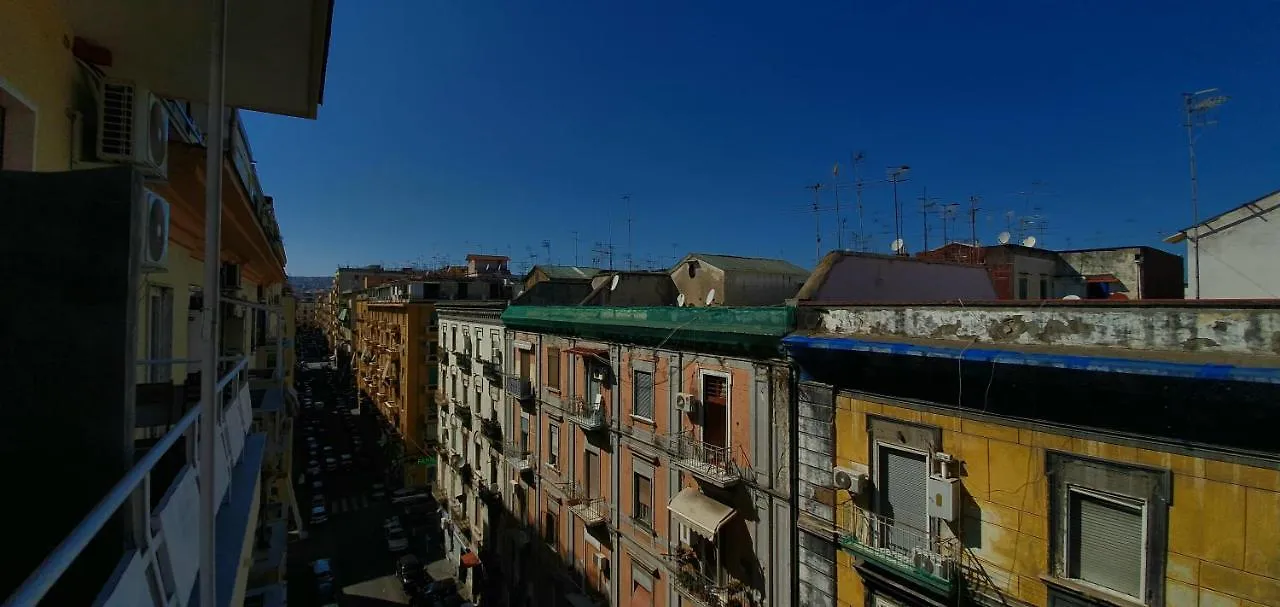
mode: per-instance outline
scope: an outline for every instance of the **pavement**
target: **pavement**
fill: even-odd
[[[308,460],[318,459],[323,469],[324,446],[330,446],[336,457],[345,452],[354,456],[352,468],[321,472],[317,479],[308,476],[296,487],[299,506],[304,512],[305,540],[301,534],[294,534],[288,547],[288,596],[291,607],[322,606],[311,566],[316,559],[329,558],[340,592],[336,603],[345,607],[378,607],[409,604],[394,571],[397,559],[404,553],[392,553],[388,548],[382,524],[388,516],[404,514],[390,502],[389,493],[398,488],[399,476],[391,473],[392,463],[378,442],[379,423],[371,407],[362,408],[349,429],[340,410],[355,408],[357,397],[350,377],[342,377],[342,369],[299,370],[299,396],[306,397],[305,386],[310,385],[312,403],[323,402],[325,407],[302,408],[298,421],[299,435],[295,439],[295,479],[306,470]],[[417,525],[418,534],[410,539],[410,550],[419,556],[432,580],[454,576],[454,565],[442,557],[438,514],[432,513]],[[299,335],[300,357],[304,363],[328,359],[321,340],[317,348],[315,337]],[[312,497],[316,492],[323,494],[329,517],[327,522],[315,525],[310,524]],[[318,446],[316,459],[311,456],[302,429],[314,422]],[[386,484],[387,497],[373,498],[371,485],[377,481]],[[359,435],[363,444],[356,450],[351,439]],[[311,485],[318,480],[323,485],[317,491]]]

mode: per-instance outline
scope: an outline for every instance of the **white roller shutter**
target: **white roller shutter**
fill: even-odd
[[[1070,528],[1069,532],[1070,552],[1070,576],[1135,597],[1141,597],[1143,545],[1143,515],[1141,506],[1100,497],[1073,490],[1070,495]]]
[[[909,554],[912,548],[921,547],[921,540],[927,536],[928,523],[927,508],[927,461],[925,455],[881,446],[879,450],[880,483],[879,488],[879,514],[893,520],[883,532],[886,537],[882,540],[882,544]]]

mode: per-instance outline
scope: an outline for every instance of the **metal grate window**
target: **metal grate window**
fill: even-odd
[[[909,554],[916,545],[922,533],[928,531],[927,502],[927,485],[928,469],[925,455],[913,452],[880,446],[879,451],[879,513],[892,521],[888,529],[884,529],[883,545]]]
[[[1142,590],[1144,542],[1143,537],[1144,521],[1142,506],[1128,500],[1114,499],[1073,489],[1069,495],[1068,576],[1134,597],[1141,597]]]
[[[634,390],[633,401],[633,415],[650,420],[654,420],[654,385],[652,373],[641,371],[635,371],[633,375],[634,379],[633,386]]]

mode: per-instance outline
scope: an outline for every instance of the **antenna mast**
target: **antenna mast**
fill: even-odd
[[[898,195],[898,183],[906,181],[907,174],[910,169],[906,164],[899,167],[890,167],[887,169],[889,181],[893,184],[894,222],[895,242],[903,242],[903,216],[901,204]],[[900,255],[905,255],[906,248],[903,246],[894,252]]]
[[[548,239],[544,239],[541,244],[543,249],[545,250],[545,263],[552,264],[551,251],[551,241]]]
[[[841,217],[839,195],[838,196],[839,188],[838,180],[839,174],[839,165],[837,161],[833,167],[833,183],[832,187],[835,204],[835,211],[837,231],[837,250],[843,250],[843,231],[844,223]]]
[[[1187,131],[1193,224],[1194,235],[1188,234],[1193,250],[1195,299],[1201,299],[1200,266],[1200,251],[1199,247],[1200,231],[1200,216],[1198,206],[1198,180],[1195,150],[1195,126],[1207,126],[1215,122],[1207,119],[1207,114],[1227,101],[1228,97],[1216,94],[1218,89],[1212,88],[1190,93],[1184,93],[1185,127]]]
[[[978,204],[981,200],[979,195],[971,195],[969,198],[970,207],[968,212],[971,231],[971,244],[975,247],[979,246],[979,242],[977,236],[976,226],[978,213],[981,210]]]
[[[930,199],[927,194],[927,186],[922,189],[922,196],[918,199],[921,203],[921,207],[923,235],[923,246],[922,251],[928,251],[929,219],[930,210],[938,205],[936,203],[936,198]]]
[[[574,266],[579,266],[578,244],[579,240],[578,231],[572,231],[572,235],[574,246]]]
[[[864,153],[860,151],[855,154],[851,154],[851,162],[854,173],[854,180],[857,212],[858,216],[858,248],[861,252],[866,250],[866,237],[864,221],[864,212],[862,200],[862,196],[863,182],[860,176],[860,165],[864,159]]]
[[[633,270],[632,227],[631,196],[627,194],[620,197],[625,203],[627,235],[627,250],[625,256],[628,270]]]
[[[811,189],[814,194],[814,199],[812,204],[815,220],[815,263],[821,260],[821,240],[820,217],[820,191],[823,186],[821,183],[816,183],[810,186],[806,186],[807,189]]]

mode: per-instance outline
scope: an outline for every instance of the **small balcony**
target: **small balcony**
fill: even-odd
[[[471,430],[472,428],[472,414],[470,409],[461,406],[457,406],[452,409],[452,414],[457,417],[462,427]]]
[[[521,400],[529,399],[533,396],[532,381],[528,378],[512,375],[507,375],[504,382],[505,391],[514,398]]]
[[[563,491],[566,497],[566,502],[572,512],[581,518],[588,527],[605,524],[609,521],[610,507],[605,497],[590,497],[583,486],[576,482],[568,482],[561,485]]]
[[[500,359],[489,358],[481,361],[482,363],[482,371],[485,376],[497,381],[502,378],[502,364]]]
[[[706,607],[745,607],[751,604],[746,586],[734,580],[726,584],[718,583],[704,572],[704,568],[692,551],[683,546],[678,553],[669,557],[674,571],[673,577],[676,585],[682,594],[691,598],[695,602]]]
[[[471,374],[472,364],[472,358],[470,352],[458,351],[454,353],[454,364],[467,374]]]
[[[502,496],[499,484],[495,483],[481,483],[477,491],[479,498],[488,505],[502,505]]]
[[[864,558],[898,571],[945,595],[953,591],[959,575],[959,548],[953,539],[942,539],[929,532],[912,528],[886,517],[846,503],[836,511],[837,534],[840,545]]]
[[[589,402],[581,396],[574,396],[567,412],[571,419],[586,431],[600,430],[606,427],[607,420],[604,402]]]
[[[451,521],[460,532],[469,537],[471,533],[471,528],[470,523],[465,511],[459,503],[455,500],[451,500],[449,507]]]
[[[664,449],[672,456],[672,461],[678,466],[694,474],[701,479],[721,488],[726,488],[737,483],[742,477],[737,464],[732,460],[730,451],[724,447],[707,443],[696,439],[691,431],[686,431],[664,438]]]
[[[502,427],[496,419],[486,418],[481,420],[481,431],[482,435],[493,443],[497,444],[501,444],[503,440]]]

